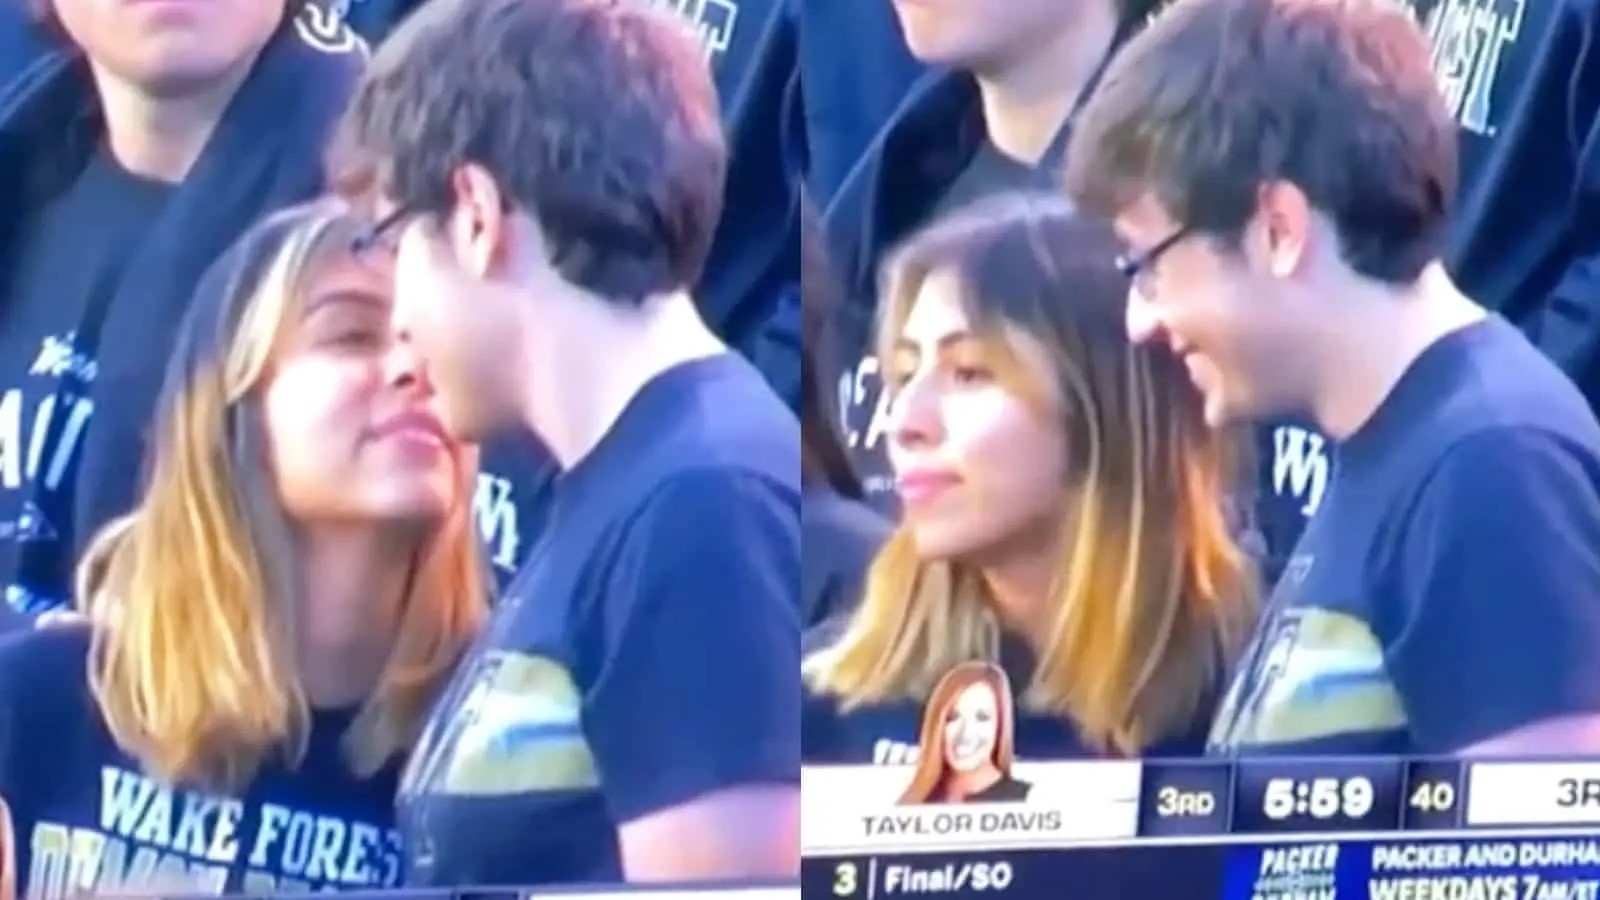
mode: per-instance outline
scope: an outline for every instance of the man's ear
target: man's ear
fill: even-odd
[[[473,162],[456,168],[451,177],[451,188],[454,201],[447,228],[451,244],[462,264],[481,279],[505,265],[511,237],[509,203],[493,177],[482,167]]]

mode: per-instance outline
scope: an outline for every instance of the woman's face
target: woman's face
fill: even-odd
[[[957,772],[972,772],[992,763],[998,736],[998,703],[994,692],[988,684],[979,682],[965,688],[957,695],[948,712],[944,724],[944,753],[947,766]]]
[[[383,262],[339,256],[315,273],[303,305],[290,313],[263,387],[263,411],[272,468],[282,503],[291,520],[300,523],[367,523],[432,524],[447,512],[456,492],[453,447],[430,406],[433,390],[408,338],[391,327],[392,274]]]
[[[1057,524],[1065,505],[1065,431],[1058,415],[1049,411],[1050,404],[1024,397],[999,377],[1000,359],[974,335],[962,305],[959,282],[948,274],[935,272],[926,279],[900,331],[889,361],[890,380],[897,390],[890,408],[890,463],[895,472],[904,518],[925,558],[978,557],[1036,537]],[[1040,384],[1047,383],[1049,367],[1042,354],[1021,348],[1023,374]]]

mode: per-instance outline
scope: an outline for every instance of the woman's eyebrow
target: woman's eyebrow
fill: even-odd
[[[387,311],[389,304],[386,298],[374,292],[350,288],[334,290],[315,295],[306,305],[302,315],[306,318],[324,307],[344,305],[359,305]]]

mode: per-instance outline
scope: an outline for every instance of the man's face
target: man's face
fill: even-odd
[[[1206,419],[1213,427],[1298,411],[1305,399],[1300,390],[1304,365],[1303,318],[1294,308],[1287,286],[1259,270],[1247,248],[1228,247],[1205,235],[1189,232],[1147,195],[1116,218],[1116,228],[1129,245],[1129,259],[1138,264],[1127,308],[1127,329],[1133,342],[1165,341],[1184,362],[1194,384],[1204,397]]]
[[[998,66],[1059,33],[1076,21],[1075,0],[1010,0],[997,4],[995,0],[892,0],[907,45],[918,59],[928,63],[966,70],[981,70]]]
[[[516,425],[521,324],[517,306],[522,299],[461,263],[448,220],[442,227],[419,217],[397,224],[394,243],[395,263],[394,317],[396,329],[410,336],[424,360],[437,395],[440,418],[453,437],[475,443]]]
[[[204,90],[209,83],[229,78],[249,66],[283,19],[286,0],[52,0],[54,11],[63,29],[101,72],[155,96],[179,95]]]

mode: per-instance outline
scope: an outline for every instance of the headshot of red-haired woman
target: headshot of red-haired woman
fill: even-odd
[[[1250,558],[1237,546],[1226,513],[1239,469],[1233,439],[1204,422],[1201,400],[1180,359],[1165,345],[1131,345],[1125,327],[1129,283],[1115,262],[1127,250],[1105,223],[1077,215],[1058,196],[1013,195],[980,202],[913,239],[889,265],[879,309],[879,351],[890,391],[888,453],[904,514],[870,565],[859,600],[808,634],[802,672],[808,694],[803,716],[803,750],[807,763],[903,763],[926,733],[921,713],[951,669],[972,661],[998,664],[1016,690],[1015,747],[1027,759],[1200,754],[1224,676],[1252,623],[1257,581]]]
[[[924,710],[919,738],[920,756],[910,785],[900,800],[901,804],[1025,801],[1032,786],[1012,776],[1015,756],[1013,698],[1009,678],[998,665],[971,661],[954,667],[936,686]]]

